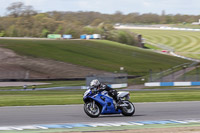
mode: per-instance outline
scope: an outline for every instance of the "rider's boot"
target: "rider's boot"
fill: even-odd
[[[118,96],[112,101],[115,101],[115,109],[116,109],[120,106],[121,102],[120,98]]]
[[[113,103],[115,108],[116,111],[118,106],[118,105],[116,101],[116,100],[113,99]]]

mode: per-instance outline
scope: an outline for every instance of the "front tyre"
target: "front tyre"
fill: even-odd
[[[92,118],[95,118],[99,116],[101,112],[99,105],[98,106],[95,102],[89,101],[91,102],[86,102],[84,105],[84,110],[87,115]]]
[[[133,104],[129,101],[124,101],[122,102],[126,104],[129,106],[122,107],[122,114],[125,116],[132,116],[135,112],[135,108]]]

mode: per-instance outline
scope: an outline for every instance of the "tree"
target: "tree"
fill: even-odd
[[[17,37],[18,36],[17,31],[17,30],[16,26],[13,25],[9,27],[6,32],[6,35],[12,37]]]
[[[0,37],[4,37],[5,36],[5,32],[3,31],[0,32]]]
[[[98,26],[98,28],[103,29],[105,31],[113,30],[114,29],[113,25],[107,22],[102,22],[104,23],[100,23]]]
[[[36,12],[32,6],[27,6],[23,4],[25,3],[19,2],[15,2],[13,3],[8,7],[7,8],[7,9],[9,13],[9,15],[16,17],[23,16],[27,16],[34,15],[38,12],[37,11]]]
[[[52,33],[67,34],[71,34],[75,38],[79,38],[81,34],[92,34],[94,33],[101,34],[103,38],[112,40],[120,42],[126,42],[126,44],[133,45],[134,41],[130,38],[134,38],[134,35],[132,33],[120,32],[115,31],[113,26],[115,23],[130,24],[142,24],[147,23],[145,24],[176,23],[180,23],[184,22],[189,23],[196,21],[200,18],[200,15],[183,15],[179,14],[173,15],[169,14],[165,14],[164,10],[161,15],[150,13],[143,14],[137,13],[130,13],[126,15],[119,11],[118,11],[113,14],[103,14],[96,12],[63,12],[55,11],[43,13],[37,13],[32,6],[28,6],[21,2],[15,2],[10,5],[7,9],[9,14],[3,17],[0,16],[0,36],[18,36],[23,37],[21,36],[38,37],[44,37],[48,34]]]
[[[41,37],[47,37],[47,36],[49,33],[50,32],[46,29],[44,29],[43,28]]]
[[[32,6],[25,6],[23,12],[22,10],[22,15],[25,16],[29,16],[36,15],[37,14],[37,10],[36,12]]]
[[[100,19],[96,19],[89,25],[93,26],[97,26],[103,21]]]
[[[7,7],[8,12],[10,12],[10,15],[16,17],[20,16],[22,12],[24,4],[21,2],[16,2],[12,3],[9,7]]]

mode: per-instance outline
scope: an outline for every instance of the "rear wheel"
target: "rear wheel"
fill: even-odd
[[[84,106],[84,110],[87,115],[92,118],[95,118],[99,116],[101,112],[100,106],[94,102],[92,101],[85,103]]]
[[[124,101],[122,102],[126,104],[129,106],[122,107],[122,114],[125,116],[132,116],[135,112],[135,108],[133,104],[129,101]]]

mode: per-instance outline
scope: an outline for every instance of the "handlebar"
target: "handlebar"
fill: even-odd
[[[90,90],[91,89],[93,93],[96,93],[100,91],[96,89],[98,88],[92,88],[91,86]]]

